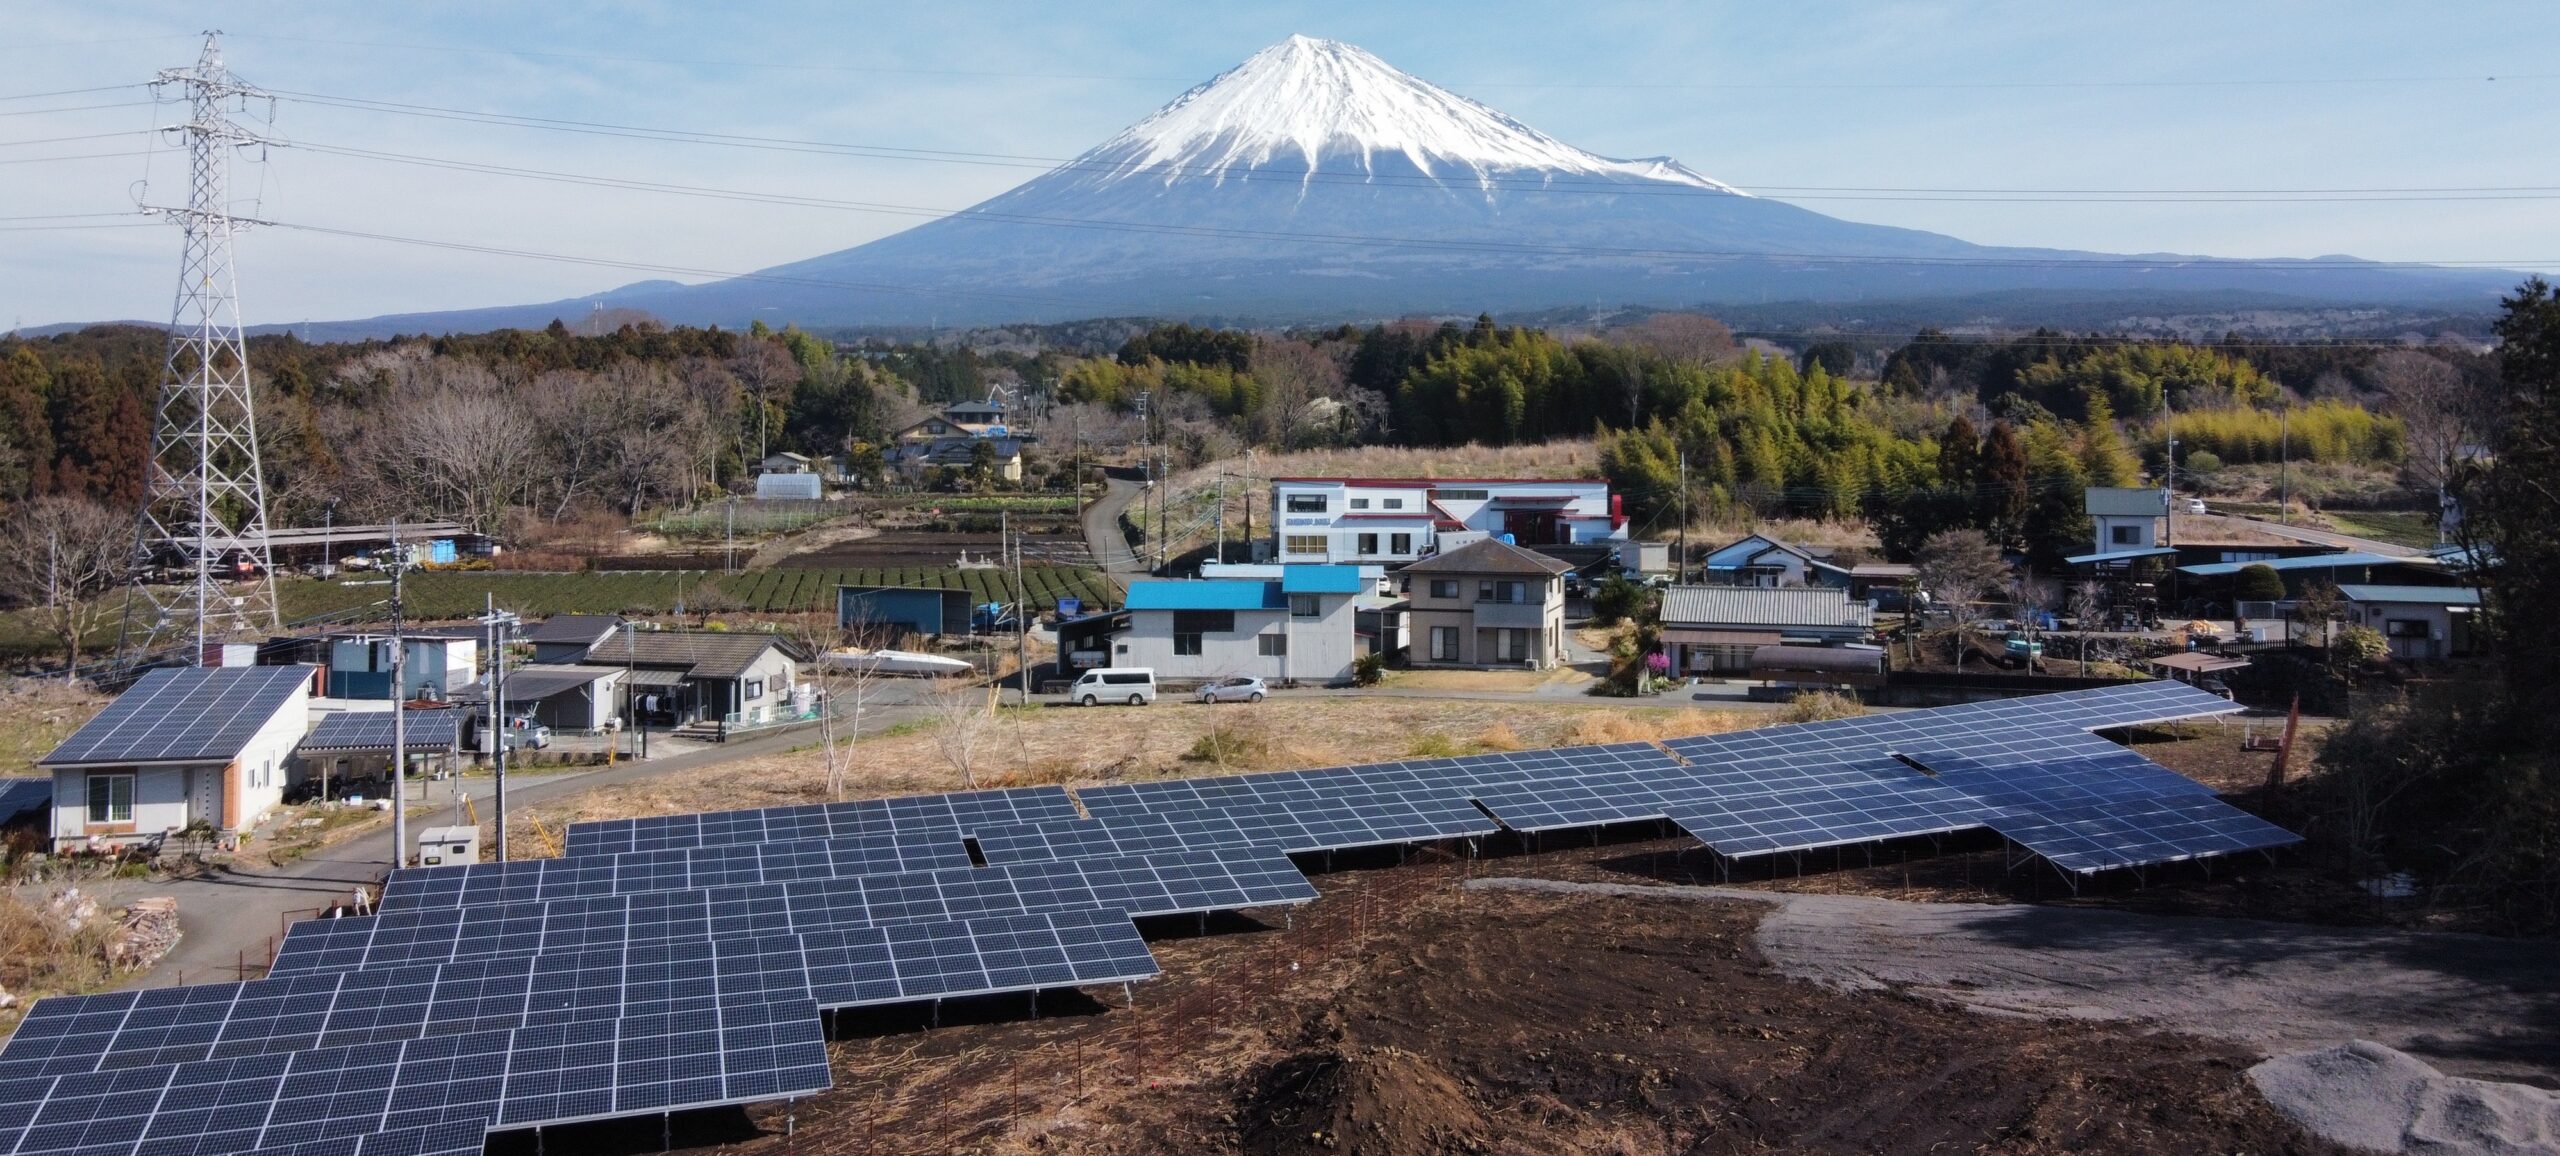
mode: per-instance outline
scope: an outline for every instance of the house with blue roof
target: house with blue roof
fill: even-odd
[[[1250,674],[1272,681],[1325,684],[1349,681],[1356,652],[1356,599],[1367,587],[1356,565],[1285,565],[1278,580],[1237,578],[1131,581],[1125,605],[1129,626],[1113,640],[1109,666],[1153,668],[1161,682],[1193,682]]]

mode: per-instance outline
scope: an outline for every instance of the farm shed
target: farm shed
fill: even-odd
[[[967,634],[971,627],[972,594],[965,590],[873,586],[866,587],[846,586],[838,588],[838,625],[844,629],[899,630],[922,634]]]

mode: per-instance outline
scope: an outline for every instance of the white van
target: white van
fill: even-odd
[[[1093,706],[1103,702],[1124,702],[1132,706],[1152,704],[1157,696],[1155,673],[1151,668],[1099,668],[1086,671],[1071,688],[1070,699],[1080,705]]]

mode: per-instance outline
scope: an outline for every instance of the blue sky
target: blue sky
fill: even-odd
[[[2560,187],[2560,5],[2522,3],[1821,3],[1420,3],[744,4],[342,5],[15,0],[0,46],[0,97],[137,81],[194,57],[198,29],[222,27],[232,68],[269,90],[595,122],[1028,157],[1069,157],[1291,32],[1340,38],[1586,149],[1617,156],[1668,154],[1713,177],[1752,189],[2312,189]],[[710,270],[745,271],[848,246],[908,227],[913,218],[568,186],[280,148],[238,171],[242,206],[281,221],[433,240]],[[1801,204],[1843,217],[1942,231],[1982,243],[2221,254],[2560,263],[2560,199],[2253,204],[1991,203],[1796,194]],[[964,207],[1035,174],[1032,168],[721,148],[542,132],[285,101],[272,131],[291,142],[628,178],[945,208]],[[166,315],[178,253],[175,229],[43,215],[109,213],[183,199],[183,156],[167,152],[0,164],[0,221],[0,325]],[[645,278],[640,272],[267,229],[240,241],[241,301],[252,324],[545,300]],[[0,102],[0,143],[121,133],[87,140],[0,144],[0,161],[135,152],[173,115],[135,90]]]

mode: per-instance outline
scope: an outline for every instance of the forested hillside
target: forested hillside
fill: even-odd
[[[2463,349],[2231,342],[2200,345],[2050,333],[1986,340],[1926,331],[1879,360],[1839,343],[1743,344],[1709,317],[1656,313],[1620,327],[1570,333],[1496,324],[1414,321],[1283,333],[1115,323],[1128,336],[1107,356],[1087,341],[1050,347],[1035,330],[979,346],[949,340],[830,342],[799,331],[664,328],[640,318],[463,336],[322,344],[269,335],[250,342],[269,489],[281,523],[437,515],[507,534],[598,513],[623,515],[687,505],[724,492],[769,451],[835,454],[880,485],[880,443],[937,404],[1003,390],[1036,436],[1028,485],[1063,484],[1063,462],[1115,455],[1145,436],[1189,466],[1263,448],[1508,446],[1597,437],[1599,459],[1644,529],[1665,529],[1681,517],[1866,519],[1896,557],[1933,530],[1969,524],[2046,562],[2084,541],[2079,490],[2158,476],[2174,435],[2182,475],[2200,485],[2272,462],[2334,464],[2428,488],[2474,432],[2442,402],[2495,373],[2487,359]],[[105,327],[49,338],[0,340],[0,498],[79,493],[121,507],[138,498],[162,338],[147,328]]]

